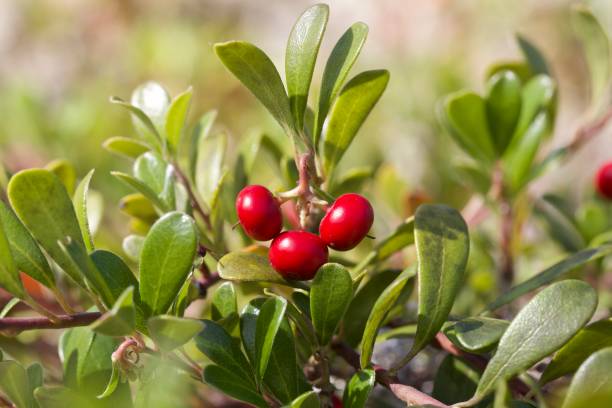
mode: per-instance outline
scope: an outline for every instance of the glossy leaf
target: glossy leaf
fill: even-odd
[[[582,4],[574,4],[572,11],[572,25],[576,33],[581,40],[584,50],[590,74],[591,84],[591,97],[594,104],[605,94],[607,85],[609,85],[612,71],[610,59],[610,42],[605,30],[589,8]]]
[[[235,75],[268,110],[279,123],[287,134],[292,134],[295,128],[289,104],[289,100],[280,76],[273,63],[263,51],[252,44],[241,41],[232,41],[228,42],[215,44],[214,48],[215,52],[227,69]]]
[[[144,241],[139,264],[140,274],[140,294],[146,317],[166,313],[184,282],[191,269],[197,246],[197,233],[193,219],[185,214],[177,212],[171,212],[160,218],[153,226]]]
[[[381,294],[372,308],[365,327],[361,347],[361,357],[360,361],[362,370],[369,367],[377,334],[387,314],[395,304],[401,294],[403,289],[410,279],[416,275],[416,267],[409,267],[400,274]]]
[[[176,150],[180,144],[182,135],[190,105],[193,92],[191,86],[188,89],[174,98],[168,109],[166,114],[165,125],[166,137],[170,146]]]
[[[111,174],[149,199],[151,203],[164,212],[167,212],[171,210],[165,202],[161,200],[157,193],[150,187],[142,181],[128,174],[116,171],[111,171]]]
[[[26,297],[26,293],[22,284],[16,264],[15,264],[7,236],[6,236],[2,222],[0,222],[0,287],[17,297],[23,299]]]
[[[495,347],[510,323],[504,320],[482,317],[470,317],[454,323],[445,328],[444,332],[451,341],[458,347],[469,352],[479,353],[488,351]]]
[[[25,227],[10,208],[0,200],[0,223],[7,238],[16,267],[20,270],[49,288],[55,288],[55,278],[47,260],[40,249],[38,245]]]
[[[238,313],[236,294],[233,284],[230,282],[224,282],[214,292],[211,303],[211,314],[212,320],[219,320],[233,313]]]
[[[139,193],[133,193],[125,196],[120,200],[119,205],[120,210],[129,216],[138,218],[146,222],[150,222],[151,224],[159,217],[154,207],[148,199],[143,195]]]
[[[290,408],[320,408],[320,401],[318,395],[313,391],[309,391],[299,396],[292,401],[288,406]]]
[[[376,377],[374,369],[365,369],[354,374],[348,382],[345,389],[343,399],[343,406],[346,408],[364,408],[366,404],[369,395],[375,384]]]
[[[26,371],[17,361],[8,360],[0,362],[0,388],[7,397],[20,408],[22,407],[27,408],[33,407],[33,400]]]
[[[612,346],[598,351],[590,356],[580,367],[574,376],[566,395],[562,408],[581,408],[585,407],[602,408],[609,406],[612,396],[612,372],[609,367],[612,367]]]
[[[491,77],[487,83],[486,110],[490,133],[498,154],[503,153],[508,145],[511,139],[520,114],[521,102],[521,91],[522,85],[518,76],[511,71],[502,71]]]
[[[70,195],[74,192],[76,181],[76,171],[74,167],[70,162],[66,160],[61,159],[59,160],[54,160],[46,165],[45,169],[50,171],[55,174],[62,183]]]
[[[322,152],[323,166],[327,174],[331,174],[346,151],[369,114],[382,95],[389,81],[389,72],[385,70],[374,70],[363,72],[354,77],[345,85],[332,106],[323,134],[323,148]]]
[[[109,152],[129,158],[136,158],[151,149],[147,144],[141,141],[126,137],[116,136],[115,137],[111,137],[105,140],[102,145]]]
[[[588,325],[581,330],[567,343],[556,353],[552,360],[546,368],[540,379],[540,384],[545,384],[564,375],[571,373],[578,369],[583,362],[591,355],[595,352],[603,348],[612,347],[612,319],[597,321]]]
[[[549,70],[548,65],[544,57],[535,45],[534,45],[528,40],[524,37],[518,34],[516,37],[518,44],[521,49],[530,67],[532,72],[536,74],[549,74]]]
[[[165,119],[166,113],[171,102],[170,97],[168,93],[161,84],[153,81],[147,81],[136,88],[132,93],[130,101],[132,105],[142,110],[151,120],[159,131],[163,126]]]
[[[138,121],[136,126],[141,128],[144,130],[138,133],[143,134],[143,138],[146,143],[154,147],[157,151],[161,151],[162,147],[162,140],[156,127],[149,116],[140,108],[117,97],[111,97],[110,102],[123,107],[129,111]]]
[[[287,303],[283,298],[277,297],[272,297],[265,301],[261,307],[257,320],[255,337],[256,357],[256,366],[258,378],[262,380],[267,368],[274,343],[275,338],[285,314]]]
[[[150,337],[154,340],[155,344],[164,352],[168,352],[186,344],[203,329],[203,323],[199,320],[183,318],[167,315],[161,315],[150,318],[147,323]]]
[[[109,336],[127,336],[133,334],[135,326],[134,288],[130,286],[120,295],[111,309],[89,326],[94,332]]]
[[[483,98],[475,93],[462,91],[450,95],[445,98],[440,107],[440,118],[442,123],[459,146],[463,148],[466,152],[476,159],[481,160],[487,163],[491,162],[495,156],[495,151],[492,138],[488,128],[487,121],[486,103]]]
[[[261,395],[257,391],[254,385],[245,382],[243,378],[238,375],[224,366],[212,365],[205,366],[203,377],[204,382],[218,389],[224,393],[234,398],[262,408],[267,408],[268,405]]]
[[[227,135],[223,133],[213,137],[201,138],[197,147],[197,156],[195,182],[196,189],[209,207],[212,207],[214,197],[218,193],[219,185],[224,173],[224,161],[227,149],[228,142]]]
[[[264,256],[255,253],[239,252],[231,252],[219,259],[218,267],[218,271],[221,277],[226,280],[241,282],[264,282],[288,284],[270,265],[268,259]]]
[[[418,295],[419,293],[417,331],[411,351],[396,367],[403,366],[415,355],[427,345],[440,329],[448,317],[456,297],[461,287],[469,252],[469,241],[467,225],[458,211],[447,206],[423,204],[419,207],[415,215],[415,243],[417,252],[418,270]]]
[[[97,250],[90,253],[90,258],[108,285],[115,303],[128,287],[134,287],[134,299],[136,302],[139,298],[138,293],[138,281],[129,267],[120,257],[110,251],[102,250]]]
[[[123,250],[130,260],[134,261],[138,261],[142,248],[145,238],[139,235],[132,234],[125,237],[122,243],[122,248]]]
[[[314,129],[314,136],[315,146],[318,146],[318,142],[322,129],[330,107],[335,100],[338,93],[342,87],[364,44],[368,33],[368,27],[365,23],[357,22],[350,27],[340,38],[334,47],[327,61],[323,74]]]
[[[285,57],[285,69],[288,94],[291,109],[297,129],[303,129],[304,113],[307,106],[308,94],[319,49],[327,23],[329,14],[329,7],[324,4],[317,4],[307,9],[298,19],[293,27],[288,40]]]
[[[85,248],[71,239],[67,239],[60,242],[60,246],[65,253],[67,257],[69,257],[73,263],[75,268],[79,270],[86,280],[91,289],[98,295],[106,307],[111,307],[117,299],[115,296],[116,291],[111,288],[114,282],[107,280],[105,275],[103,275],[89,257]]]
[[[153,152],[147,152],[137,158],[133,165],[133,173],[135,177],[144,183],[153,190],[156,194],[160,195],[164,188],[164,181],[168,164],[162,157],[160,154]]]
[[[536,295],[516,316],[500,340],[495,354],[488,364],[481,378],[477,389],[470,402],[477,402],[493,390],[499,381],[506,380],[524,371],[540,360],[558,349],[586,324],[593,314],[597,304],[597,294],[589,285],[581,281],[573,280],[566,280],[551,285]]]
[[[8,187],[8,195],[12,206],[19,218],[45,250],[70,277],[82,287],[86,287],[80,272],[74,265],[70,258],[59,246],[58,242],[70,237],[76,245],[85,246],[72,202],[64,186],[54,174],[46,170],[38,169],[23,170],[12,177]]]
[[[93,251],[94,249],[93,237],[89,226],[87,201],[89,190],[89,185],[94,172],[94,168],[81,180],[76,189],[73,198],[73,203],[84,242],[88,251]]]
[[[606,245],[596,248],[588,249],[578,252],[542,271],[531,278],[514,287],[506,293],[501,295],[487,306],[486,310],[493,311],[525,294],[553,281],[564,274],[588,262],[595,260],[612,253],[612,245]]]
[[[251,387],[255,385],[249,364],[240,347],[226,331],[217,323],[207,320],[202,320],[204,327],[200,333],[196,335],[195,340],[197,348],[209,358],[213,362],[226,369],[233,374],[234,378],[239,378],[238,383],[247,384]]]
[[[330,342],[352,299],[353,293],[353,282],[350,274],[346,268],[339,264],[333,263],[329,263],[322,266],[318,271],[312,283],[310,293],[310,309],[312,322],[321,344],[326,344]]]

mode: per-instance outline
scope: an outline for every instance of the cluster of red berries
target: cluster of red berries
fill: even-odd
[[[612,200],[612,161],[609,161],[599,168],[596,176],[595,183],[597,189],[600,194],[604,197],[608,199]]]
[[[360,195],[351,193],[340,196],[328,209],[319,226],[319,235],[299,230],[281,232],[283,223],[279,200],[265,187],[258,185],[250,185],[241,190],[236,199],[236,210],[241,225],[248,236],[259,241],[266,241],[273,239],[269,252],[269,260],[274,269],[285,278],[295,280],[311,280],[318,270],[328,259],[328,247],[341,251],[351,250],[366,236],[373,223],[374,213],[369,201]]]

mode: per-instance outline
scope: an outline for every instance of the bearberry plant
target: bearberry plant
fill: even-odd
[[[0,207],[0,286],[14,297],[0,313],[4,360],[0,362],[0,385],[3,407],[164,407],[197,406],[314,407],[450,406],[507,407],[612,407],[612,329],[609,273],[612,245],[612,168],[609,162],[595,176],[596,193],[578,204],[559,194],[539,195],[529,187],[599,133],[610,119],[610,44],[604,30],[588,9],[577,5],[572,11],[572,23],[584,49],[591,80],[592,105],[571,143],[556,150],[545,149],[554,129],[559,93],[553,71],[538,48],[524,37],[516,36],[524,59],[493,64],[485,76],[483,93],[461,90],[444,97],[437,106],[440,123],[464,155],[453,165],[472,195],[463,210],[428,201],[386,235],[376,230],[377,206],[368,185],[373,174],[340,166],[360,128],[389,85],[389,71],[378,69],[350,74],[366,40],[368,26],[356,22],[339,38],[325,62],[320,80],[312,81],[329,14],[327,5],[313,5],[298,18],[287,41],[283,79],[266,53],[247,41],[230,41],[213,45],[219,60],[267,109],[281,129],[241,139],[235,147],[225,129],[215,124],[216,111],[209,111],[193,126],[186,125],[193,89],[171,98],[162,86],[151,81],[136,89],[128,101],[115,97],[110,101],[131,113],[137,137],[110,137],[103,148],[130,161],[131,172],[111,172],[130,191],[118,205],[129,218],[129,233],[113,252],[96,246],[95,231],[101,216],[93,169],[78,181],[69,162],[56,160],[47,167],[3,174]],[[546,227],[548,237],[565,255],[528,278],[518,278],[526,228]],[[34,357],[23,350],[48,328],[58,335],[56,352]],[[261,154],[272,156],[277,187],[255,183],[254,164]],[[467,284],[476,274],[475,265],[485,268],[498,284],[482,295]],[[37,316],[12,315],[23,302]],[[532,247],[530,255],[544,259],[544,252]]]

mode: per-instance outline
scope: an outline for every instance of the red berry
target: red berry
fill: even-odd
[[[612,161],[610,161],[601,166],[597,173],[595,182],[598,192],[604,197],[608,199],[612,200]]]
[[[334,394],[333,394],[331,399],[333,408],[343,408],[343,404],[341,399],[337,396]]]
[[[354,248],[367,234],[372,225],[374,217],[374,213],[372,207],[367,199],[362,196],[357,194],[350,193],[340,196],[329,209],[320,224],[319,231],[321,238],[327,245],[336,250],[345,251]]]
[[[313,278],[318,270],[328,259],[328,250],[325,244],[317,235],[304,231],[286,231],[277,236],[272,242],[269,253],[269,260],[274,269],[285,278],[295,280],[309,280]]]
[[[255,240],[264,241],[270,240],[279,234],[282,228],[282,217],[279,204],[270,191],[265,187],[258,185],[250,185],[241,190],[236,199],[236,209],[239,220],[246,234]]]

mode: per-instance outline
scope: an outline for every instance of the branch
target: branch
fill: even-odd
[[[406,385],[400,383],[396,376],[390,375],[387,370],[375,364],[373,367],[376,374],[376,382],[387,388],[399,399],[406,402],[410,405],[427,405],[442,408],[449,408],[449,406],[426,394],[410,386]],[[360,361],[360,355],[344,342],[335,339],[331,345],[333,350],[348,363],[357,370],[361,370]]]

